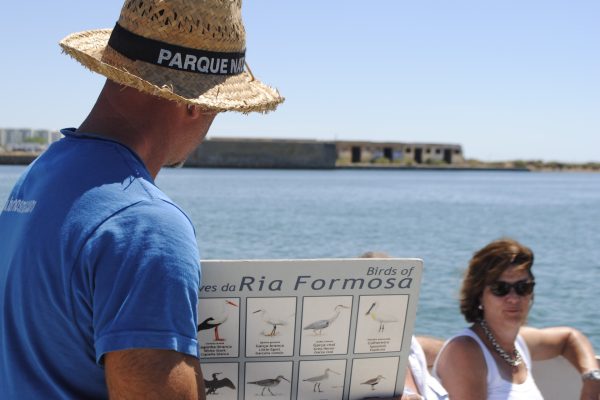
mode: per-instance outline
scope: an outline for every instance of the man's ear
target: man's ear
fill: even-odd
[[[187,104],[187,114],[190,118],[195,119],[196,119],[202,116],[210,116],[212,120],[218,113],[217,111],[214,111],[203,109],[201,107],[189,104],[188,106]]]
[[[187,106],[187,114],[190,118],[195,119],[196,119],[200,116],[201,112],[199,108],[193,105],[189,104]]]

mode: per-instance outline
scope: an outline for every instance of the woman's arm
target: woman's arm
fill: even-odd
[[[450,399],[473,400],[479,400],[487,398],[487,366],[481,350],[478,344],[471,338],[463,336],[454,339],[445,347],[439,355],[436,365],[436,373],[442,384],[447,391]]]
[[[520,333],[525,340],[529,348],[533,360],[544,360],[556,357],[561,355],[567,359],[581,374],[598,369],[598,363],[596,359],[594,350],[589,340],[579,331],[570,327],[555,327],[540,329],[529,327],[522,327]],[[580,400],[598,400],[600,397],[600,381],[584,380]]]

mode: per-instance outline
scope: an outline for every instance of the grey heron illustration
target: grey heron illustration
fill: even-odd
[[[338,318],[340,314],[342,309],[349,309],[349,307],[342,305],[336,305],[334,309],[334,313],[332,315],[329,319],[324,319],[313,322],[309,324],[302,329],[307,330],[313,330],[314,335],[321,335],[323,329],[327,328]]]
[[[212,374],[212,380],[209,381],[205,379],[204,381],[206,389],[207,389],[206,394],[217,394],[217,390],[221,388],[226,387],[232,389],[236,388],[233,382],[229,378],[218,379],[218,375],[222,374],[221,372],[217,372]]]
[[[369,379],[366,381],[365,382],[361,382],[361,384],[369,385],[371,386],[371,390],[375,390],[375,386],[383,379],[385,379],[385,377],[381,375],[377,375],[377,377]]]
[[[264,309],[260,309],[253,312],[255,314],[260,313],[262,320],[266,323],[272,326],[272,329],[270,333],[262,333],[266,336],[276,336],[276,330],[278,326],[285,326],[289,324],[292,317],[294,317],[295,313],[290,314],[286,317],[272,316]]]
[[[326,368],[323,374],[305,379],[302,380],[305,382],[309,382],[314,384],[313,388],[313,392],[322,392],[321,388],[320,387],[322,381],[329,379],[329,374],[330,372],[335,374],[340,375],[340,373],[334,371],[329,368]]]
[[[269,391],[270,394],[274,396],[275,394],[271,391],[271,387],[273,387],[278,386],[282,379],[288,382],[291,382],[283,376],[279,374],[276,378],[272,379],[264,379],[256,381],[248,382],[248,384],[253,384],[262,387],[261,396],[264,396],[264,393],[265,389]]]
[[[369,309],[365,315],[370,315],[373,320],[379,323],[379,327],[378,332],[383,332],[385,327],[385,323],[398,322],[398,318],[393,315],[381,313],[378,310],[379,305],[377,302],[373,302]]]
[[[198,332],[204,330],[214,329],[214,341],[223,341],[226,339],[220,338],[218,330],[219,326],[226,322],[228,318],[230,309],[228,307],[238,307],[238,305],[233,302],[229,300],[224,300],[224,303],[222,303],[222,308],[219,314],[206,318],[198,327]]]

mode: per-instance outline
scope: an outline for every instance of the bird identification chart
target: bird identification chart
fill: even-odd
[[[206,394],[209,398],[239,400],[245,399],[328,400],[381,398],[397,396],[402,393],[416,311],[423,266],[420,259],[361,258],[355,259],[214,261],[202,261],[202,278],[198,306],[198,337]]]

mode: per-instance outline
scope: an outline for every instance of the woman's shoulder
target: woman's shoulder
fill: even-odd
[[[466,328],[457,334],[451,337],[445,342],[443,350],[446,348],[452,348],[461,350],[466,351],[470,351],[481,350],[482,341],[475,332],[470,328]]]
[[[472,399],[485,398],[487,392],[486,386],[488,371],[487,365],[483,351],[478,342],[476,334],[471,331],[464,331],[461,333],[451,338],[446,342],[437,359],[434,370],[435,375],[450,394],[452,398],[467,398]]]
[[[445,344],[443,348],[440,352],[440,355],[453,356],[457,354],[463,354],[468,357],[482,357],[482,350],[480,345],[475,335],[470,335],[466,334],[457,335],[449,339]]]
[[[435,366],[436,374],[448,369],[462,368],[472,371],[487,371],[486,364],[481,346],[478,342],[476,334],[468,329],[459,334],[448,339],[438,355]]]

